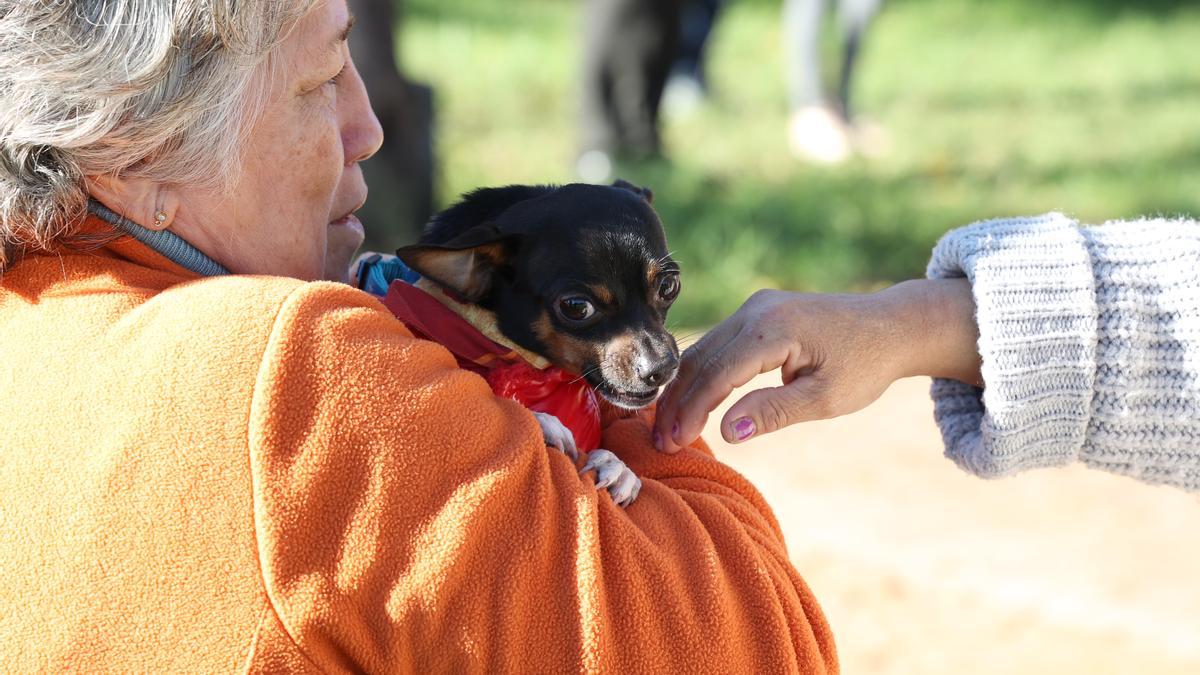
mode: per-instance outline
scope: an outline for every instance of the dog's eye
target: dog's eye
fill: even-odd
[[[576,296],[564,298],[558,302],[558,310],[561,316],[565,319],[572,322],[581,322],[590,319],[596,312],[594,305],[585,298]]]
[[[678,275],[671,274],[661,278],[659,282],[658,294],[661,299],[666,302],[671,302],[677,297],[680,291],[680,283]]]

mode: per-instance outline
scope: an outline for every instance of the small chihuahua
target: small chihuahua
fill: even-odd
[[[457,301],[474,307],[510,342],[587,381],[602,398],[619,407],[632,410],[648,407],[677,372],[680,351],[665,325],[666,314],[680,292],[679,268],[668,252],[662,225],[651,205],[653,193],[620,180],[612,186],[573,184],[561,186],[515,186],[481,189],[466,195],[461,202],[432,218],[419,244],[396,251],[400,259]],[[607,488],[616,503],[625,507],[637,497],[642,482],[608,450],[594,450],[581,471],[597,470],[597,488]],[[547,443],[576,458],[572,434],[552,415],[536,413]]]

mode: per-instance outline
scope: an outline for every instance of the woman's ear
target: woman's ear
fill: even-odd
[[[85,182],[89,195],[114,212],[131,221],[149,229],[158,230],[165,229],[175,218],[180,203],[173,191],[164,188],[161,184],[146,179],[107,175],[86,177]]]
[[[494,224],[484,223],[467,231],[445,244],[407,246],[396,251],[397,255],[407,266],[471,303],[477,303],[488,295],[494,286],[495,277],[508,266],[515,253],[519,237],[502,233]]]

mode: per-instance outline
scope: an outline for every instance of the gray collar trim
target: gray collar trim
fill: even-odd
[[[94,200],[89,200],[90,212],[177,264],[199,275],[208,277],[229,275],[229,271],[177,235],[166,230],[160,231],[151,230],[131,221],[116,213]]]

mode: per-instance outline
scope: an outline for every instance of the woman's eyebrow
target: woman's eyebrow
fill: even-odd
[[[340,44],[347,41],[354,26],[356,21],[356,15],[351,14],[344,28],[336,37],[331,44],[332,47],[336,48],[340,46]]]

